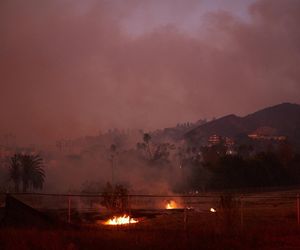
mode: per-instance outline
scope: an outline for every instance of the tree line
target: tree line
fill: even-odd
[[[171,174],[167,180],[174,192],[203,191],[221,189],[233,189],[253,187],[264,187],[290,185],[300,184],[300,154],[294,151],[292,147],[287,143],[283,143],[276,148],[255,151],[254,147],[250,145],[242,145],[236,146],[234,154],[229,154],[224,144],[197,147],[184,143],[176,145],[168,142],[154,141],[150,133],[144,133],[134,149],[127,150],[123,150],[116,144],[112,144],[107,152],[109,161],[111,166],[111,180],[112,186],[120,184],[116,175],[116,170],[122,171],[122,168],[133,163],[138,162],[144,167],[154,168],[157,173],[162,169]],[[43,159],[38,155],[20,154],[16,154],[9,158],[9,177],[13,185],[15,192],[25,192],[42,189],[45,179],[45,175]],[[172,173],[177,172],[177,177],[174,179]],[[129,160],[133,158],[140,161]]]

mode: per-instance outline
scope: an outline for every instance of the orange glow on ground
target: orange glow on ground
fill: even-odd
[[[113,216],[113,218],[109,219],[102,224],[107,225],[118,225],[131,224],[138,223],[138,220],[136,220],[132,218],[131,219],[128,215],[124,214],[123,216]]]
[[[171,200],[169,202],[168,200],[166,207],[164,208],[169,209],[174,209],[178,208],[178,207],[175,201]]]

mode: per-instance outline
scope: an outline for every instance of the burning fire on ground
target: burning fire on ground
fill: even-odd
[[[216,209],[212,208],[210,208],[210,212],[215,213],[216,213]]]
[[[131,224],[138,223],[138,220],[136,220],[125,214],[122,216],[113,216],[113,218],[111,218],[104,222],[103,224],[108,225],[118,225]]]
[[[174,209],[178,208],[177,203],[175,201],[171,200],[167,201],[167,204],[165,208],[168,209]]]

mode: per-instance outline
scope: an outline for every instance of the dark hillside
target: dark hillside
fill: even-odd
[[[208,137],[214,134],[236,138],[240,137],[242,135],[246,135],[263,127],[267,127],[272,129],[276,135],[280,135],[287,136],[290,142],[291,142],[298,146],[300,145],[300,104],[283,103],[278,105],[266,108],[243,117],[239,117],[234,115],[229,115],[215,120],[199,126],[190,131],[184,135],[187,140],[193,142],[206,141]]]

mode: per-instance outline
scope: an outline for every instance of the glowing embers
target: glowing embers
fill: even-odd
[[[168,200],[170,201],[167,201],[167,203],[165,207],[167,209],[174,209],[178,208],[178,206],[176,202],[172,200]]]
[[[122,216],[114,216],[103,223],[105,225],[120,225],[133,224],[138,223],[138,220],[134,219],[129,216],[125,214]]]
[[[216,209],[212,208],[210,208],[210,212],[215,213],[217,212]]]

